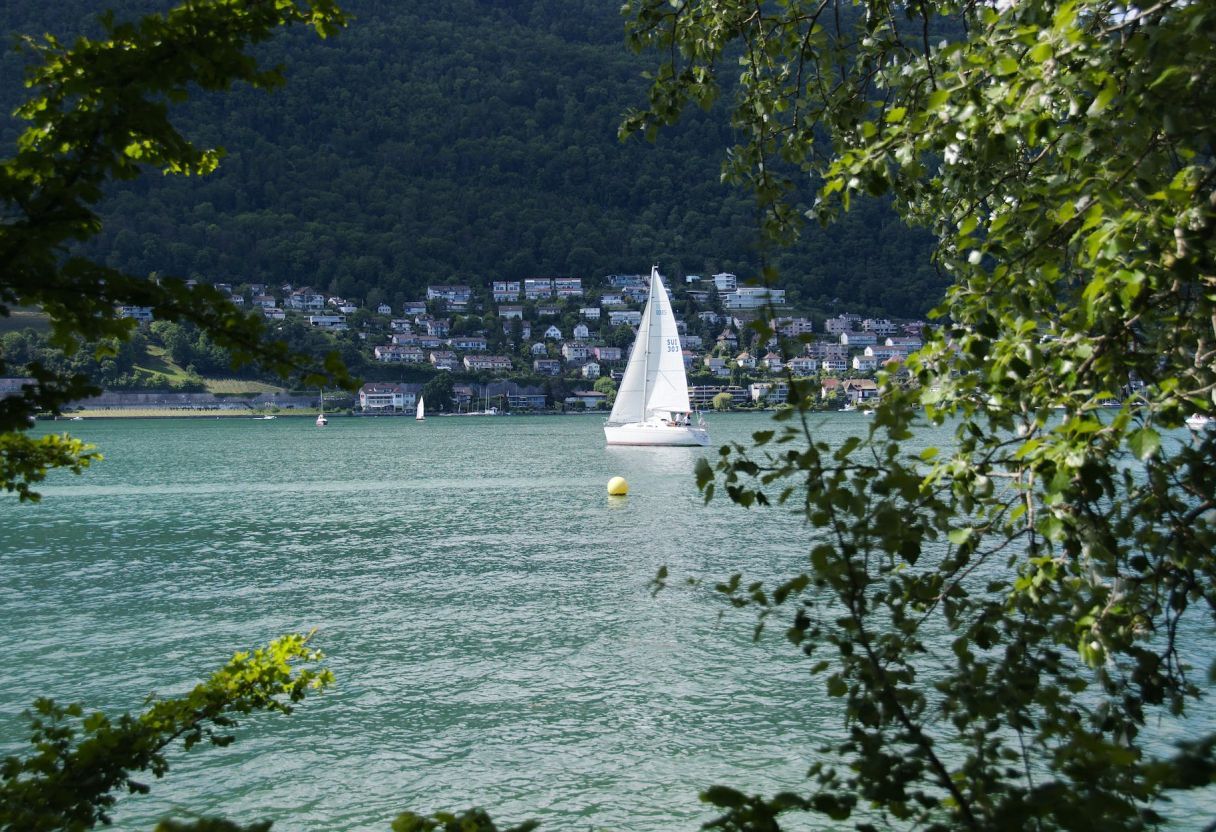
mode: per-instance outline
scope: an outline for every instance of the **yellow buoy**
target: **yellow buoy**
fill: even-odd
[[[607,493],[612,496],[625,496],[628,492],[628,485],[625,479],[619,476],[615,476],[608,481],[607,488]]]

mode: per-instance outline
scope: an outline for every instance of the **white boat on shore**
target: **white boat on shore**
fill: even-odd
[[[704,446],[709,444],[708,428],[699,414],[694,414],[690,405],[682,349],[668,295],[656,268],[652,267],[650,290],[635,342],[610,415],[604,427],[607,445],[682,446]]]

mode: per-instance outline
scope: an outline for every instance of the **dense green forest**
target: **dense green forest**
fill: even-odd
[[[115,186],[102,208],[106,231],[87,251],[109,265],[136,274],[159,272],[210,281],[305,284],[371,304],[419,298],[427,283],[468,282],[564,274],[591,279],[614,272],[641,272],[657,261],[668,275],[728,271],[754,278],[766,255],[757,248],[756,212],[751,198],[718,181],[722,151],[733,142],[723,118],[697,113],[654,146],[642,140],[617,141],[616,126],[627,107],[644,104],[643,60],[625,49],[618,3],[611,0],[459,0],[438,4],[398,0],[346,0],[355,23],[339,37],[323,41],[293,31],[262,46],[263,55],[286,65],[288,84],[271,95],[243,89],[226,96],[199,96],[181,108],[181,123],[194,140],[229,150],[218,172],[202,179],[148,177]],[[929,264],[929,237],[904,228],[886,206],[869,202],[828,230],[809,225],[799,245],[771,256],[796,307],[920,316],[940,298],[945,284]],[[172,5],[154,0],[14,0],[0,7],[0,26],[8,34],[89,32],[100,6],[110,5],[122,18]],[[9,51],[0,62],[0,105],[9,114],[21,96],[22,55]],[[9,148],[19,124],[7,116],[0,129]]]

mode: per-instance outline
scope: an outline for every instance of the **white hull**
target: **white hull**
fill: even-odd
[[[604,429],[607,445],[662,446],[707,446],[710,442],[707,428],[699,426],[666,425],[654,422],[640,422],[621,425],[605,425]]]

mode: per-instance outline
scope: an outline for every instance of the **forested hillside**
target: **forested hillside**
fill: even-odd
[[[732,271],[744,279],[756,276],[760,262],[752,200],[719,182],[720,159],[731,138],[722,118],[693,117],[657,145],[616,139],[617,124],[626,107],[643,103],[645,61],[625,50],[617,0],[345,0],[354,24],[337,38],[322,42],[296,31],[264,45],[264,53],[287,66],[288,85],[270,95],[244,90],[225,96],[199,96],[182,109],[181,122],[194,139],[229,149],[219,171],[205,179],[145,178],[116,187],[103,207],[106,231],[91,251],[112,266],[136,273],[156,271],[212,281],[304,284],[372,304],[420,297],[426,284],[565,274],[593,279],[609,272],[641,272],[657,261],[668,275]],[[928,263],[928,238],[904,229],[884,206],[869,203],[829,230],[809,226],[801,244],[777,257],[790,300],[798,306],[920,315],[940,297],[943,285]],[[0,7],[0,26],[5,32],[70,34],[94,25],[98,0],[12,0]],[[5,114],[19,101],[21,56],[11,52],[0,65]],[[111,0],[120,18],[173,4],[151,0]],[[9,148],[18,125],[7,118],[2,133]]]

